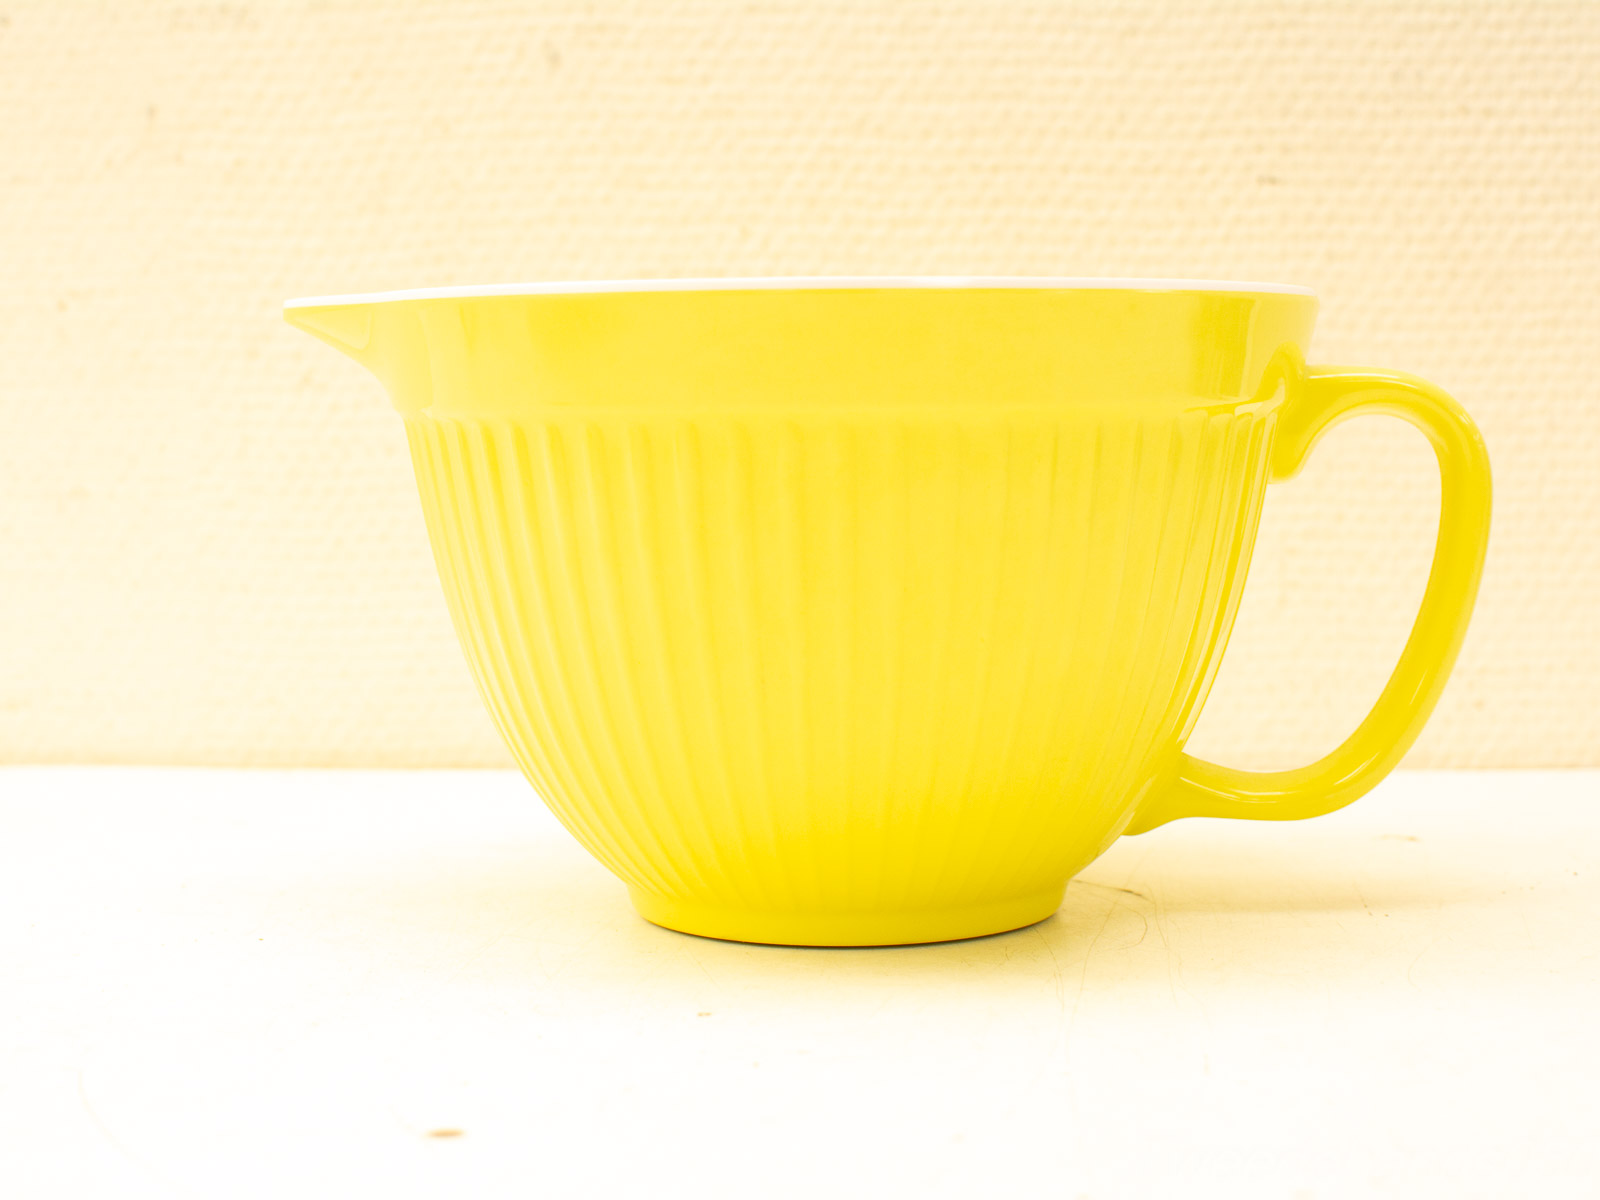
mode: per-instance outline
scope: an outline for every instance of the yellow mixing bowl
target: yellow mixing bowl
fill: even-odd
[[[1290,819],[1330,812],[1370,789],[1400,758],[1433,708],[1461,642],[1480,576],[1489,523],[1489,468],[1480,435],[1456,403],[1407,375],[1302,366],[1317,302],[1304,288],[1172,281],[874,279],[688,281],[469,288],[290,301],[285,316],[368,366],[404,415],[432,545],[454,623],[485,703],[528,778],[570,831],[624,882],[646,919],[682,931],[747,941],[831,945],[921,942],[993,933],[1039,921],[1058,908],[1067,881],[1119,836],[1192,815]],[[1444,490],[1436,556],[1420,614],[1393,678],[1363,725],[1327,758],[1297,771],[1251,774],[1194,760],[1182,752],[1218,665],[1243,587],[1266,482],[1293,474],[1318,435],[1340,418],[1374,411],[1415,423],[1436,447]]]

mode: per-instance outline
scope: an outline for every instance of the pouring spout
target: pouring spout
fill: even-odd
[[[284,304],[283,315],[287,322],[310,333],[366,365],[373,332],[373,306],[362,304],[309,304],[291,300]]]
[[[384,384],[396,409],[405,414],[420,412],[432,402],[432,377],[425,334],[417,315],[409,305],[289,300],[283,307],[284,320],[338,349],[368,369]]]

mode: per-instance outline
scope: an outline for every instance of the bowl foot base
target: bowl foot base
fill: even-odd
[[[847,912],[751,910],[660,896],[630,888],[634,908],[648,921],[675,931],[724,940],[785,945],[829,947],[903,945],[964,939],[1000,933],[1032,925],[1052,915],[1062,903],[1065,883],[1041,892],[949,908]]]

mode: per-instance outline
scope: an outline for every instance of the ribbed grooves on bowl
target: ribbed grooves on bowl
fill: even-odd
[[[1114,831],[1134,792],[1169,763],[1208,685],[1236,603],[1264,482],[1263,419],[1199,413],[1157,420],[1110,420],[1098,418],[988,417],[834,420],[759,415],[704,418],[580,415],[511,423],[410,418],[412,453],[447,601],[485,703],[526,774],[571,831],[621,878],[643,891],[757,911],[878,911],[1027,894],[1060,882]]]

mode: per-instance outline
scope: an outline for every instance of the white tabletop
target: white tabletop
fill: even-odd
[[[1295,825],[1186,821],[1118,844],[1073,884],[1057,917],[1017,934],[931,947],[837,951],[745,946],[667,933],[635,917],[622,888],[568,838],[518,777],[503,773],[233,772],[112,769],[0,770],[0,1190],[19,1197],[121,1197],[1010,1196],[1592,1196],[1600,1179],[1600,772],[1402,774],[1344,813]]]

